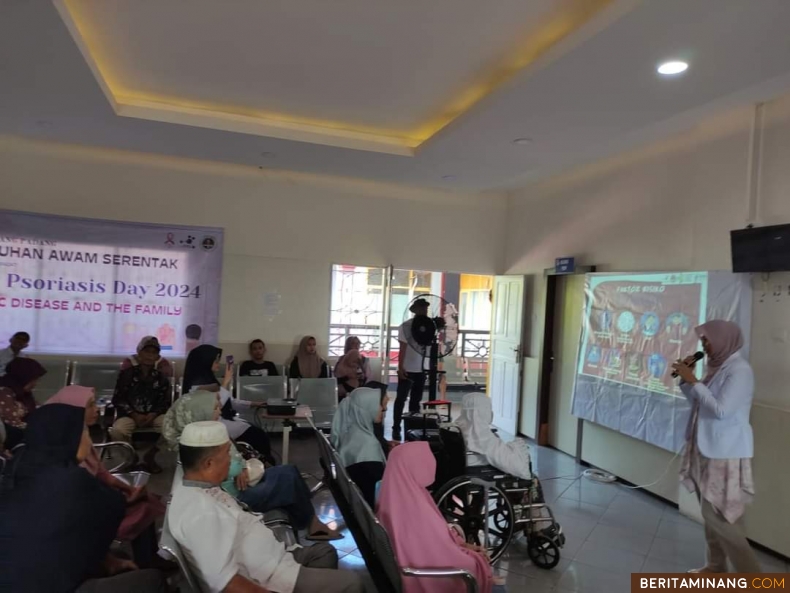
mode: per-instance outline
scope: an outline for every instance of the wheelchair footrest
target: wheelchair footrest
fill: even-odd
[[[434,442],[440,442],[440,436],[439,429],[413,429],[411,430],[407,430],[405,436],[407,442],[423,441]]]

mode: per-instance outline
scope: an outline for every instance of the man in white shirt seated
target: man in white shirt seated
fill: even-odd
[[[15,358],[21,355],[21,351],[28,347],[30,339],[30,335],[26,332],[20,332],[15,333],[9,340],[9,345],[7,348],[0,350],[0,376],[4,376],[6,373],[6,366]]]
[[[364,589],[358,575],[352,572],[337,570],[337,553],[331,545],[322,543],[288,552],[261,520],[261,516],[245,511],[236,500],[218,487],[226,479],[230,465],[230,441],[226,428],[220,422],[197,422],[187,425],[180,438],[179,453],[184,473],[182,484],[175,484],[167,519],[170,532],[183,549],[190,565],[201,582],[201,590],[213,593],[304,593],[320,591],[324,593],[362,593]]]

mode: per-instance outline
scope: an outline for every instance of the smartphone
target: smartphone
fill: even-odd
[[[232,355],[228,355],[226,358],[226,365],[229,366],[233,365],[234,361],[234,356]]]

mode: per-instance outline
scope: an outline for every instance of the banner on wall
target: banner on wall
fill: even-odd
[[[745,339],[744,355],[748,356],[751,308],[751,292],[748,277],[726,272],[672,272],[632,274],[588,274],[585,283],[585,307],[572,409],[574,415],[674,452],[679,451],[685,441],[685,429],[692,409],[678,387],[678,380],[671,377],[673,362],[702,349],[693,328],[708,320],[719,319],[734,321],[740,325]]]
[[[132,223],[55,216],[0,210],[0,348],[15,331],[25,331],[31,334],[30,352],[51,354],[116,355],[133,353],[140,339],[146,335],[155,335],[162,345],[163,355],[180,357],[198,344],[217,342],[223,239],[223,230],[214,228]]]

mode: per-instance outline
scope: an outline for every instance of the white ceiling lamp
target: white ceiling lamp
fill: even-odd
[[[517,138],[513,140],[513,144],[520,145],[529,145],[533,142],[532,138],[524,137],[520,137],[522,138]]]
[[[665,76],[676,76],[686,71],[689,67],[688,63],[681,61],[668,61],[660,64],[657,68],[658,73]]]

